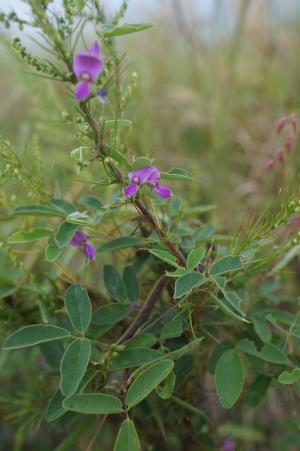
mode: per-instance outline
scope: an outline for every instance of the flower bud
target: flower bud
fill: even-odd
[[[284,146],[285,144],[285,148],[289,154],[290,150],[291,152],[294,143],[294,139],[292,135],[289,135],[285,141]]]
[[[276,159],[281,162],[283,163],[285,158],[285,156],[284,149],[282,148],[278,148],[276,152]]]
[[[268,171],[272,171],[274,169],[275,165],[275,160],[273,159],[269,159],[267,163],[266,164],[266,170]]]
[[[277,121],[275,125],[275,128],[278,134],[280,134],[282,131],[287,122],[287,117],[285,116],[281,116],[283,117],[280,117]]]

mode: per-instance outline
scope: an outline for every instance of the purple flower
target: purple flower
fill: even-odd
[[[148,166],[150,167],[145,167],[132,172],[129,172],[128,175],[129,178],[132,183],[124,188],[124,192],[125,196],[130,197],[135,197],[141,185],[146,184],[146,183],[152,185],[157,193],[158,193],[160,197],[165,198],[170,198],[173,194],[170,188],[166,187],[167,186],[160,185],[160,173],[158,169],[153,166]]]
[[[91,86],[93,82],[95,82],[103,70],[104,66],[100,49],[100,45],[96,41],[89,51],[79,51],[76,55],[73,62],[73,69],[75,74],[77,78],[80,82],[76,87],[75,91],[76,97],[79,101],[84,101],[90,96],[91,92]]]
[[[71,240],[69,244],[72,246],[79,248],[83,248],[84,253],[89,261],[92,261],[96,259],[95,247],[90,244],[87,239],[88,238],[86,234],[82,231],[81,230],[77,230]]]
[[[233,438],[228,437],[224,439],[222,446],[222,451],[235,451],[236,449],[236,444]]]
[[[101,88],[97,93],[99,99],[102,104],[104,105],[109,103],[108,94],[108,90],[105,88]]]

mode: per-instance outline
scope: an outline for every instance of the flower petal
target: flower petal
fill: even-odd
[[[100,50],[100,46],[98,42],[96,40],[95,42],[89,51],[92,54],[96,56],[100,59],[101,55]]]
[[[99,99],[102,104],[104,105],[109,103],[108,94],[108,90],[104,88],[101,88],[97,93]]]
[[[83,232],[81,230],[77,230],[73,236],[70,242],[68,243],[72,246],[77,247],[81,247],[84,241],[85,242],[87,239],[87,235]]]
[[[98,78],[104,67],[100,52],[100,45],[96,42],[89,51],[79,51],[76,55],[73,62],[73,69],[77,79],[82,80],[84,76],[88,76],[90,81],[94,81]]]
[[[128,175],[131,181],[133,181],[133,179],[137,177],[140,181],[139,184],[142,184],[148,182],[154,185],[159,181],[160,177],[160,172],[153,166],[148,166],[128,173]]]
[[[83,101],[87,99],[90,95],[91,93],[91,89],[90,84],[86,81],[84,81],[76,85],[75,91],[76,97],[78,101]]]
[[[87,241],[84,247],[84,252],[89,261],[94,261],[96,257],[96,252],[95,247],[90,244]]]
[[[168,198],[172,196],[173,194],[172,190],[166,186],[158,185],[155,187],[155,191],[159,194],[160,197],[164,198]]]
[[[125,196],[129,197],[133,197],[137,194],[139,187],[137,184],[133,183],[124,188],[124,192]]]

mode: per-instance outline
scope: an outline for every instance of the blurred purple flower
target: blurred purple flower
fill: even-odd
[[[128,175],[129,178],[132,183],[124,188],[124,192],[125,196],[130,197],[135,197],[141,185],[147,183],[153,186],[155,190],[160,197],[165,198],[170,198],[173,194],[170,188],[166,187],[167,186],[160,185],[160,173],[158,169],[153,166],[148,166],[150,167],[145,167],[132,172],[129,172]]]
[[[236,449],[236,445],[235,440],[229,437],[228,437],[226,438],[225,438],[222,444],[222,446],[221,450],[224,451],[235,451]]]
[[[79,51],[76,55],[73,62],[73,69],[75,74],[77,78],[80,82],[76,87],[75,91],[77,100],[82,101],[86,100],[90,96],[91,92],[91,86],[93,82],[95,82],[103,70],[104,66],[100,50],[100,46],[98,42],[95,42],[93,46],[87,51]]]
[[[109,103],[108,94],[108,90],[105,88],[101,88],[97,93],[99,99],[102,104],[104,105]]]
[[[90,244],[87,239],[88,238],[86,234],[82,231],[81,230],[77,230],[71,240],[69,244],[74,247],[81,248],[83,248],[84,253],[89,261],[91,261],[95,260],[96,256],[95,247]]]

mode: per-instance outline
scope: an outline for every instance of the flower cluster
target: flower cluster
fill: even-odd
[[[277,133],[281,139],[281,144],[276,150],[274,158],[269,159],[266,165],[266,169],[269,171],[273,170],[278,162],[284,163],[286,156],[290,153],[293,148],[297,134],[298,128],[298,123],[297,118],[295,114],[292,114],[288,116],[283,116],[276,121],[275,128]]]
[[[139,190],[142,185],[147,184],[153,187],[157,194],[162,198],[170,198],[173,194],[170,188],[167,187],[160,184],[160,173],[158,169],[153,166],[148,166],[128,173],[128,176],[131,182],[132,183],[124,188],[124,192],[125,196],[130,197],[135,197]]]
[[[89,50],[85,51],[79,51],[76,55],[73,62],[73,69],[76,76],[79,82],[76,87],[75,93],[78,101],[83,101],[87,99],[91,94],[92,84],[96,81],[103,70],[104,66],[99,43],[95,42],[93,46]]]
[[[79,230],[77,230],[71,240],[69,244],[74,247],[83,249],[85,255],[89,261],[91,261],[95,260],[96,256],[96,254],[95,247],[91,245],[88,241],[88,237],[87,236],[83,231]]]

